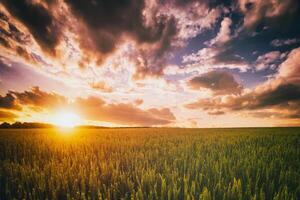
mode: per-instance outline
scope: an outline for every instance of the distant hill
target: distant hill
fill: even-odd
[[[24,129],[41,128],[54,128],[55,126],[50,124],[42,123],[26,122],[16,122],[12,124],[5,122],[1,124],[0,125],[0,129]]]

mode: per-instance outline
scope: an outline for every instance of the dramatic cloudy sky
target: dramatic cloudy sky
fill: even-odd
[[[291,126],[300,125],[300,3],[296,0],[235,0],[229,1],[209,0],[46,0],[1,0],[0,5],[0,121],[27,121],[50,122],[54,114],[61,110],[66,110],[79,114],[85,124],[92,124],[116,126],[166,126],[199,127],[258,126]]]

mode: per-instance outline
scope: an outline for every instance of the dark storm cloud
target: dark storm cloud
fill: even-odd
[[[142,14],[145,7],[145,2],[138,0],[120,0],[112,1],[108,0],[102,1],[68,0],[65,1],[70,7],[74,15],[83,21],[85,26],[87,26],[87,33],[88,38],[84,37],[81,38],[81,46],[87,50],[92,48],[100,53],[100,61],[102,60],[101,55],[109,54],[115,50],[117,45],[121,43],[122,37],[131,37],[140,44],[148,43],[150,44],[159,43],[156,54],[155,54],[159,59],[163,54],[163,52],[169,50],[171,39],[176,33],[176,24],[170,19],[165,16],[153,14],[150,25],[146,26],[144,21],[146,17]]]
[[[237,94],[241,92],[242,88],[242,86],[238,84],[234,78],[230,73],[223,71],[213,71],[209,72],[193,78],[188,82],[188,84],[191,88],[196,89],[206,88],[210,89],[216,94]]]
[[[6,21],[8,21],[8,17],[2,12],[0,10],[0,19]]]
[[[53,54],[55,53],[54,47],[55,48],[59,41],[60,35],[60,29],[57,23],[53,17],[50,11],[40,4],[27,0],[22,1],[16,0],[3,0],[2,3],[11,14],[11,15],[15,17],[23,23],[28,29],[35,39],[43,49]],[[16,35],[18,29],[14,25],[10,24],[10,30]]]
[[[17,46],[16,49],[17,56],[18,54],[19,56],[24,58],[26,60],[30,62],[35,62],[33,59],[33,58],[29,52],[27,50],[20,46]]]
[[[1,96],[0,94],[0,108],[6,109],[21,110],[21,108],[18,104],[16,98],[11,94],[9,93],[4,96]]]
[[[293,20],[299,8],[299,2],[296,0],[287,0],[283,1],[277,0],[266,0],[262,1],[258,0],[238,0],[238,4],[241,11],[244,15],[244,26],[248,28],[255,28],[259,26],[267,26],[265,25],[278,26],[284,24],[286,24],[282,26],[284,26],[289,24],[288,20]],[[283,23],[277,23],[279,22],[285,22]]]
[[[158,76],[163,74],[163,70],[167,62],[167,61],[169,54],[168,52],[172,49],[172,42],[173,36],[175,36],[177,32],[176,23],[174,19],[175,18],[172,18],[166,22],[165,27],[162,33],[161,37],[157,42],[158,44],[152,49],[141,50],[140,53],[143,59],[143,63],[140,63],[137,59],[136,62],[136,73],[134,74],[134,78],[137,79],[141,79],[148,75],[153,76]]]
[[[248,49],[254,52],[253,47],[263,53],[268,51],[280,49],[284,51],[290,50],[296,47],[297,39],[300,35],[300,28],[299,24],[300,16],[300,4],[298,0],[288,0],[284,1],[274,0],[276,1],[270,0],[261,1],[259,0],[238,0],[239,9],[234,11],[240,11],[242,15],[240,19],[243,23],[244,33],[240,34],[240,37],[244,37],[244,44],[240,44],[242,47],[238,49],[244,51]],[[245,38],[244,32],[249,36]],[[272,45],[270,48],[270,44]]]
[[[15,25],[9,22],[8,23],[9,30],[9,34],[8,36],[19,43],[26,42],[26,38],[25,34],[20,31]]]
[[[9,40],[7,40],[4,38],[0,36],[0,44],[5,47],[8,48],[10,48],[11,47],[8,41]]]
[[[290,84],[283,84],[285,85],[280,85],[275,89],[271,91],[266,92],[262,94],[257,97],[258,101],[257,105],[253,105],[253,108],[258,108],[277,105],[282,105],[287,103],[291,101],[299,101],[300,104],[300,85]],[[300,109],[300,105],[299,103],[299,107]]]
[[[240,65],[238,64],[244,65],[245,63],[245,59],[244,61],[243,57],[239,56],[235,50],[229,45],[231,44],[226,44],[221,48],[220,48],[218,53],[216,54],[214,58],[214,62],[217,66],[217,64],[236,65]]]
[[[25,46],[28,42],[28,39],[29,35],[27,35],[21,31],[15,26],[7,16],[6,14],[2,13],[1,12],[0,19],[0,43],[2,46],[8,50],[15,52],[18,56],[23,58],[27,61],[33,63],[35,62],[30,53],[26,50]]]

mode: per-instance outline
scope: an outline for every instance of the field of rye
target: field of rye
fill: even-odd
[[[50,129],[0,129],[0,200],[11,199],[143,199],[148,200],[155,199],[166,200],[170,199],[201,200],[262,200],[266,199],[279,200],[300,200],[300,128],[294,128],[199,129],[152,128],[126,128],[122,129],[78,129],[62,134],[62,130]]]

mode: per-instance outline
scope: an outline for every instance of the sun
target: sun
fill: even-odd
[[[80,116],[75,113],[69,112],[58,112],[54,117],[53,122],[56,126],[64,128],[73,128],[81,123],[81,121]]]

